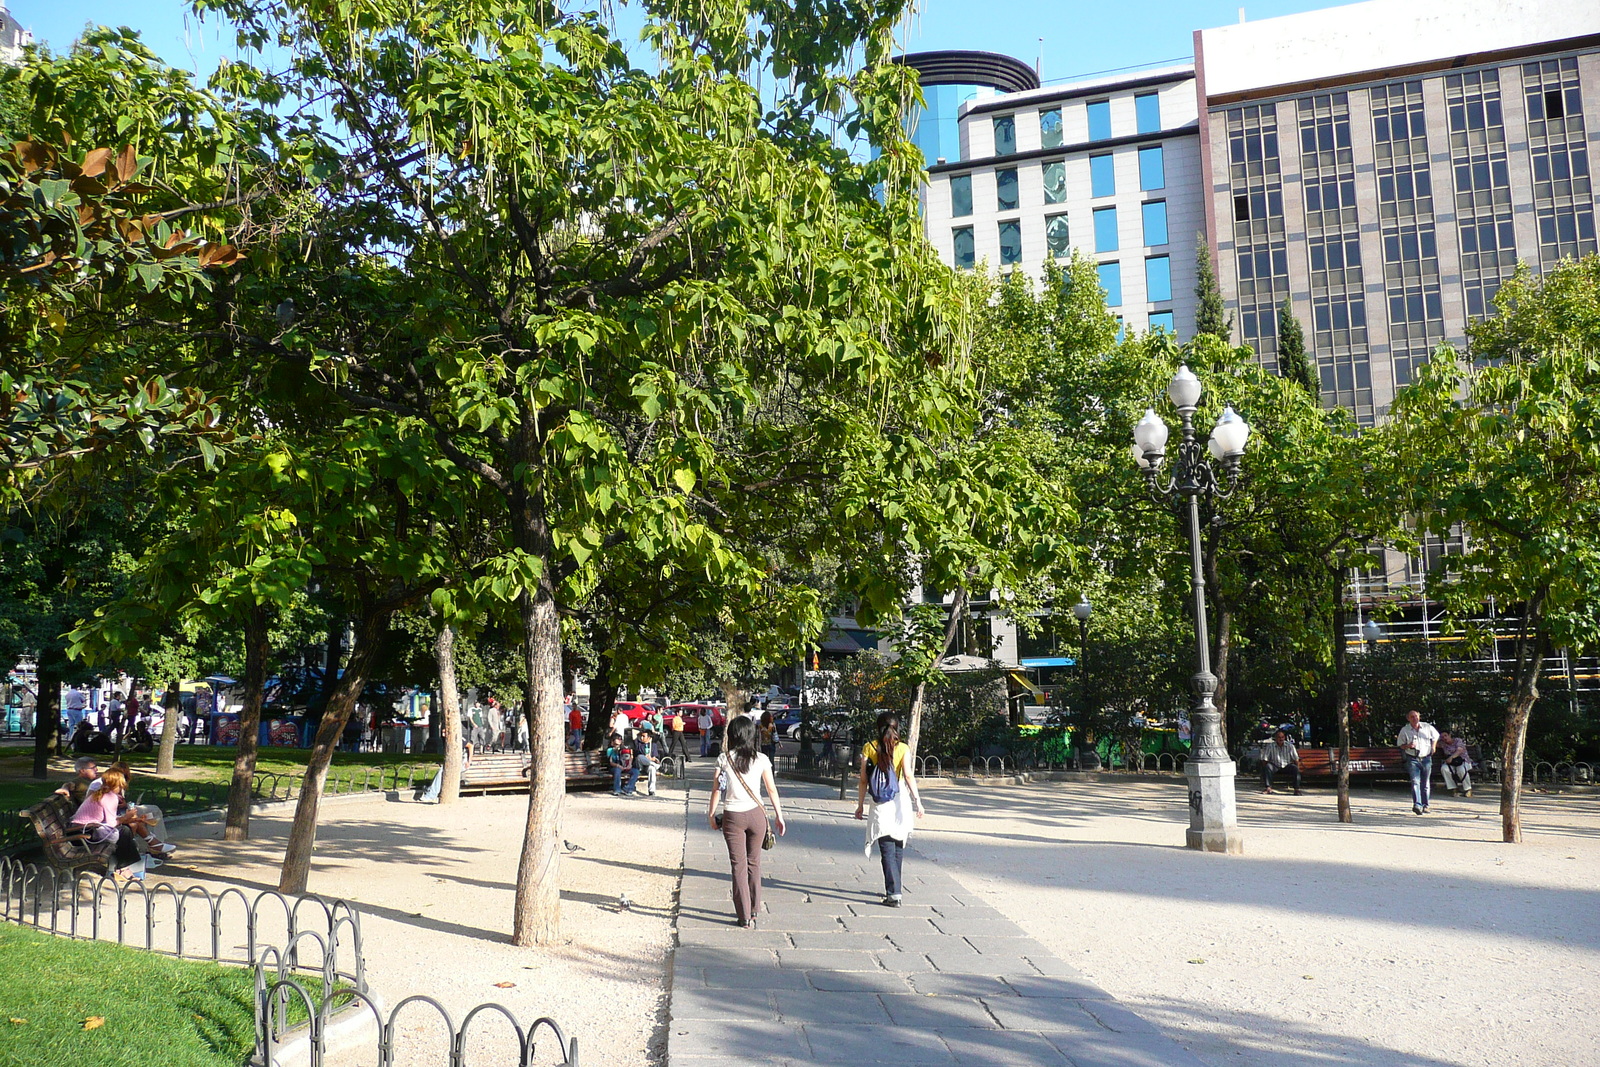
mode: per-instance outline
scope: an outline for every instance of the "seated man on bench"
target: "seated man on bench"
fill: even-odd
[[[1262,765],[1262,793],[1273,794],[1273,775],[1286,771],[1292,776],[1294,795],[1301,795],[1301,775],[1297,748],[1289,738],[1286,731],[1280,728],[1273,735],[1272,742],[1265,746]]]

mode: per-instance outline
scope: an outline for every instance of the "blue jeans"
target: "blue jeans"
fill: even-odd
[[[902,892],[902,871],[904,842],[885,835],[877,840],[880,851],[881,861],[885,879],[885,891],[887,896],[900,896]]]
[[[1419,758],[1407,755],[1405,762],[1411,786],[1414,808],[1428,809],[1431,795],[1431,780],[1432,760],[1431,756]]]
[[[626,771],[621,766],[613,766],[613,794],[625,793],[630,794],[636,792],[636,784],[641,768],[636,764]],[[624,773],[628,774],[626,788],[623,787],[622,780]]]

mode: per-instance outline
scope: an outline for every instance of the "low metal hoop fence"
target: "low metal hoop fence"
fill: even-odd
[[[326,1062],[330,1023],[336,1012],[370,1016],[375,1034],[373,1041],[379,1065],[415,1061],[427,1055],[419,1046],[440,1045],[438,1061],[454,1067],[469,1067],[473,1064],[511,1065],[518,1067],[579,1067],[578,1041],[567,1037],[557,1021],[544,1016],[525,1027],[509,1009],[497,1003],[482,1003],[469,1010],[458,1025],[446,1007],[432,996],[408,995],[387,1012],[364,990],[324,983],[319,999],[299,978],[275,967],[276,961],[263,959],[256,966],[256,1064],[271,1067],[286,1038],[294,1036],[289,1026],[292,1005],[302,1009],[308,1020],[305,1033],[311,1067],[321,1067]],[[412,1020],[421,1012],[424,1016],[420,1025]],[[553,1055],[539,1055],[554,1045]],[[475,1027],[480,1019],[491,1020]]]

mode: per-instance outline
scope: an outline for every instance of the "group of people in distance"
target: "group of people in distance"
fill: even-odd
[[[1419,815],[1429,814],[1433,765],[1438,760],[1446,787],[1456,796],[1470,797],[1472,793],[1471,771],[1473,766],[1465,741],[1422,721],[1419,711],[1413,710],[1407,713],[1407,723],[1398,731],[1397,744],[1401,750],[1412,789],[1413,813]],[[1262,753],[1261,772],[1262,793],[1274,793],[1274,779],[1281,775],[1290,779],[1295,796],[1301,794],[1301,775],[1299,753],[1287,730],[1279,727]]]
[[[115,762],[101,775],[95,758],[87,756],[75,760],[76,776],[56,790],[56,794],[67,798],[76,808],[69,822],[74,832],[83,834],[94,844],[114,843],[109,867],[114,878],[140,881],[146,870],[158,867],[174,854],[176,848],[165,840],[164,822],[159,807],[131,804],[127,795],[133,774],[126,763]]]
[[[725,747],[718,760],[707,809],[708,826],[723,835],[729,856],[735,921],[742,928],[755,929],[761,909],[761,857],[788,830],[775,780],[773,757],[768,751],[762,722],[747,713],[733,717],[725,727]],[[873,739],[863,746],[858,768],[858,802],[854,818],[866,821],[866,855],[878,850],[885,881],[884,906],[899,907],[903,899],[903,852],[915,821],[924,814],[907,745],[900,740],[898,715],[885,711],[876,718]],[[762,793],[771,804],[776,833],[770,830]]]

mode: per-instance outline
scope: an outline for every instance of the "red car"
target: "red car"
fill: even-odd
[[[710,712],[713,729],[719,729],[725,724],[725,708],[715,705],[696,703],[684,703],[669,706],[663,721],[665,729],[672,730],[675,726],[674,720],[681,714],[684,718],[683,733],[698,736],[700,732],[699,719],[702,709]]]
[[[641,720],[653,715],[657,709],[654,705],[649,705],[634,701],[627,701],[619,700],[614,702],[612,713],[613,719],[618,712],[626,714],[630,721],[636,724]]]

